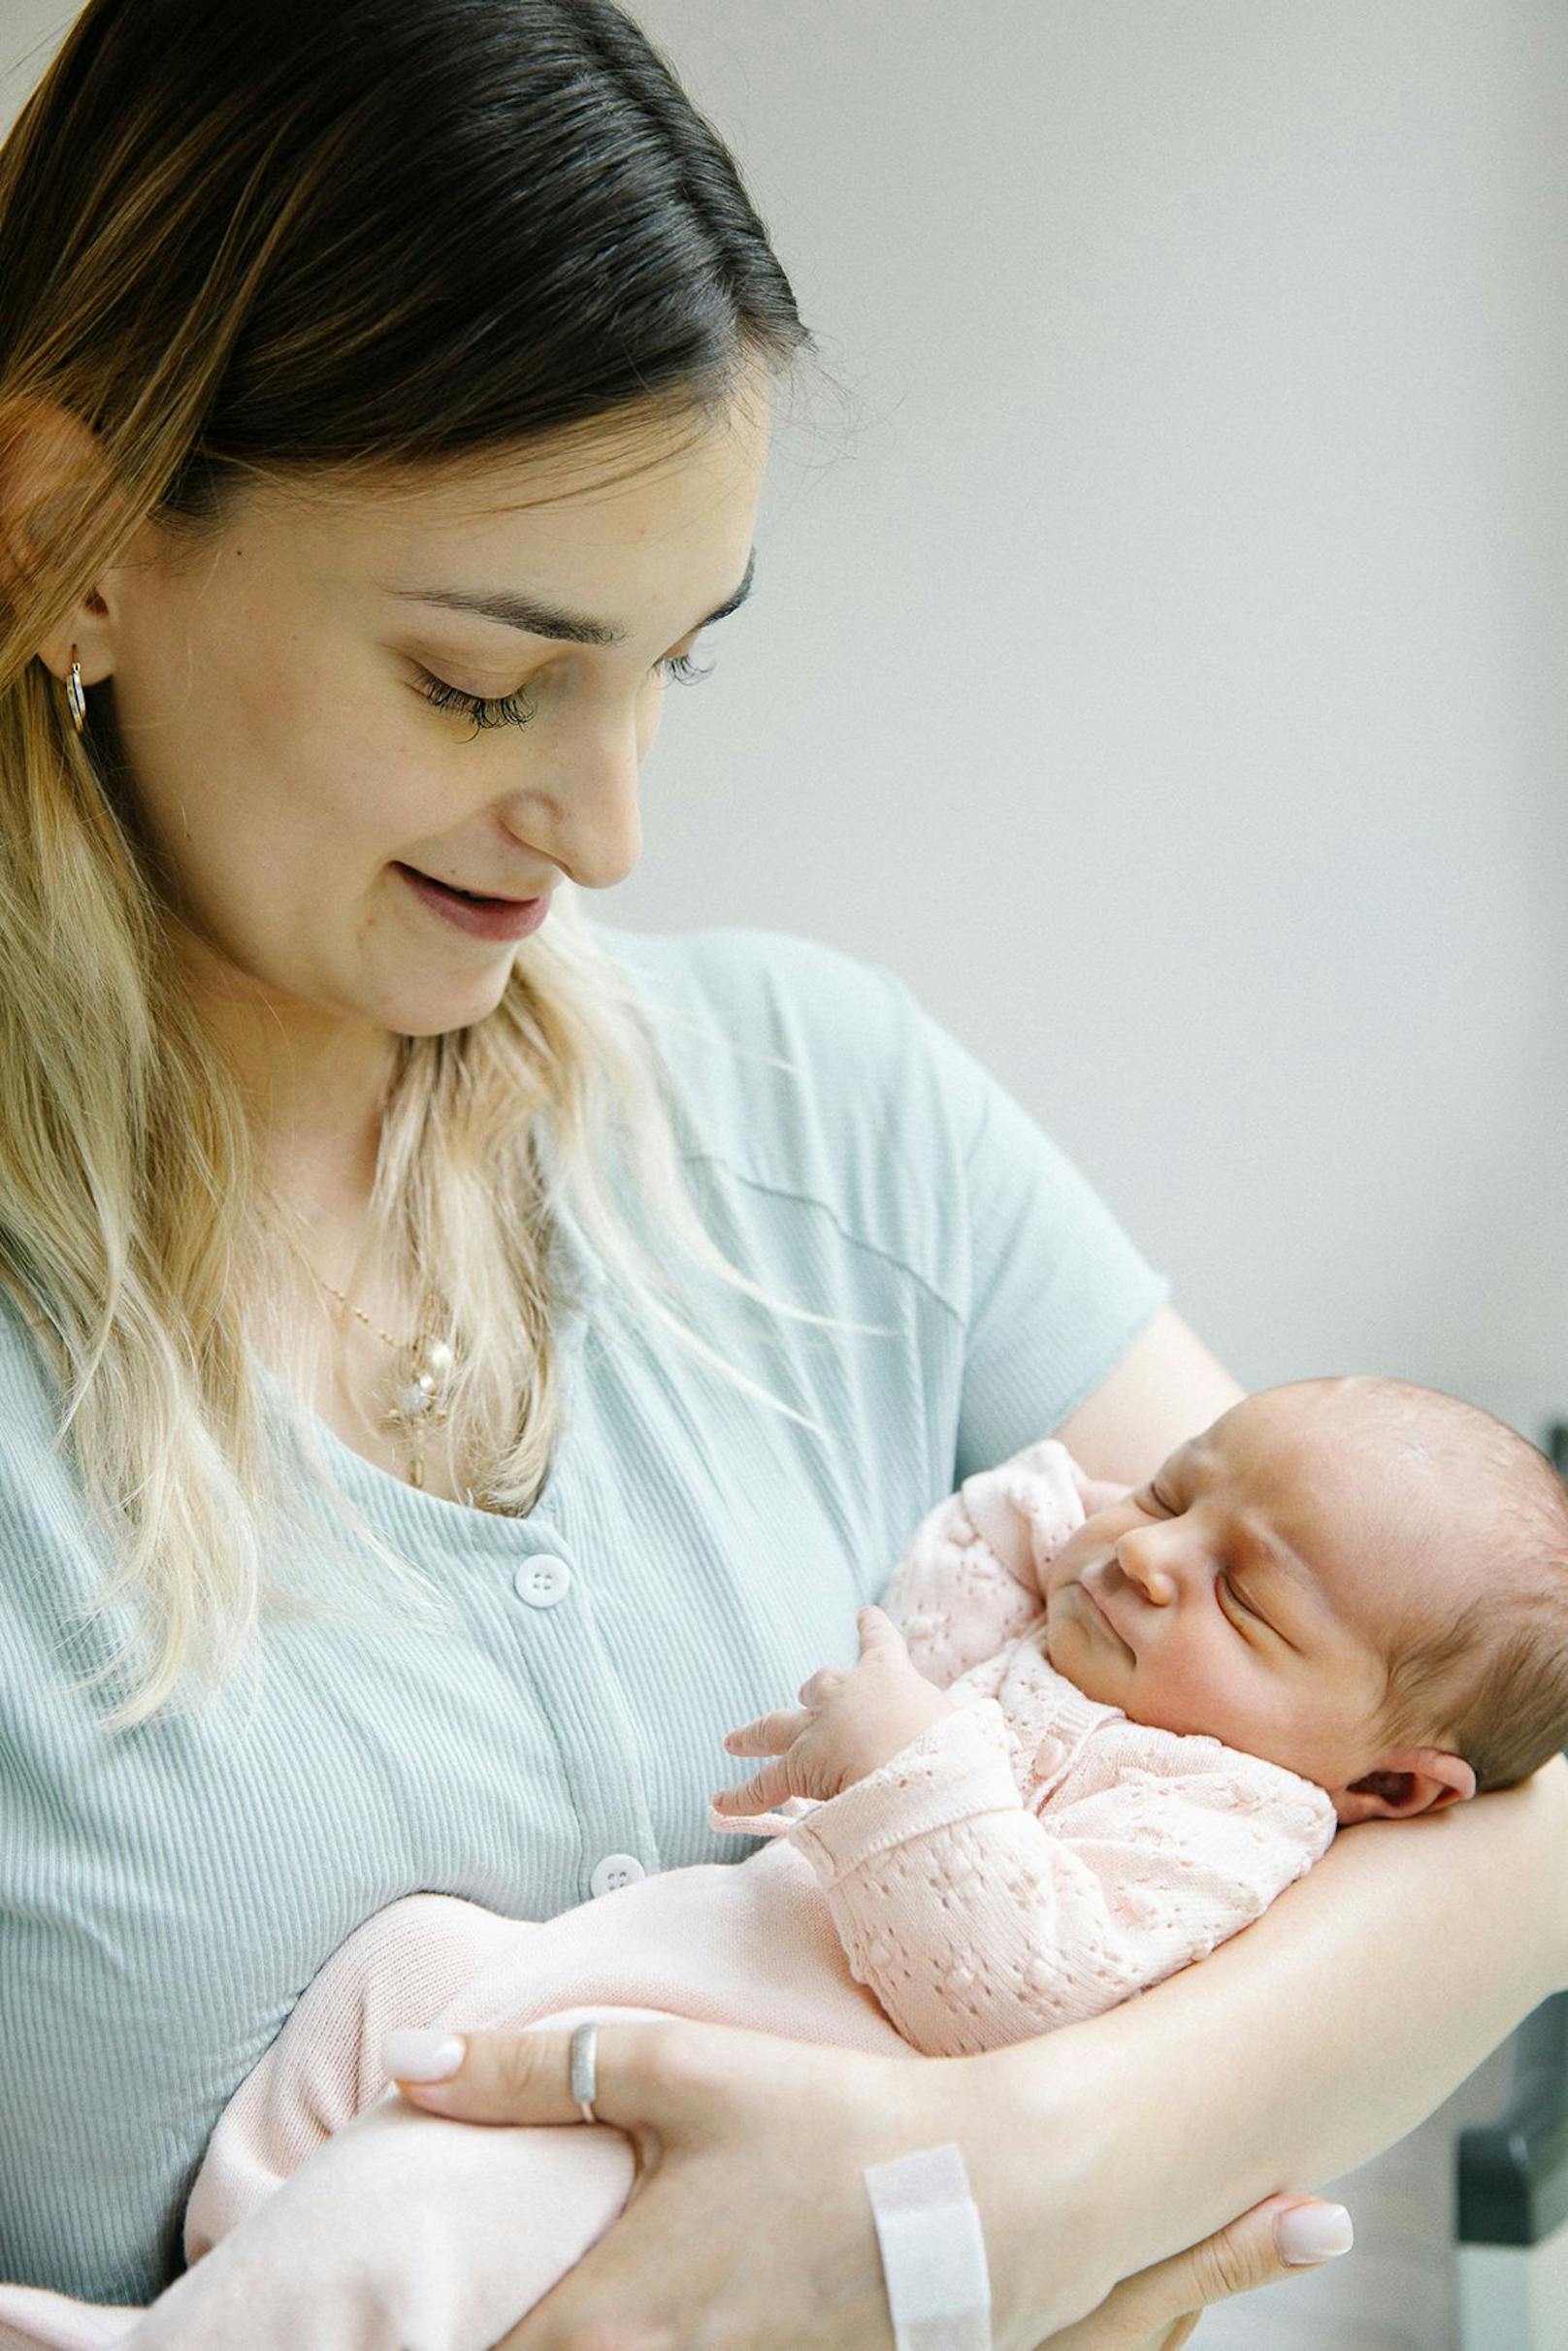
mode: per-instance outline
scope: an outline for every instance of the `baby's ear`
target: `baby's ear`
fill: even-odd
[[[1476,1776],[1471,1766],[1460,1757],[1440,1749],[1404,1750],[1388,1758],[1382,1767],[1334,1793],[1336,1811],[1341,1826],[1376,1818],[1406,1819],[1444,1810],[1476,1795]]]

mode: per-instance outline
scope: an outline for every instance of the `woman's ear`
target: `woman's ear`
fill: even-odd
[[[1380,1768],[1341,1789],[1331,1791],[1341,1826],[1374,1818],[1413,1818],[1471,1799],[1476,1793],[1476,1777],[1472,1767],[1460,1757],[1437,1748],[1403,1751],[1388,1758]]]

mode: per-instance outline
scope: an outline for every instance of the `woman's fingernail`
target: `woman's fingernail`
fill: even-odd
[[[461,2038],[425,2030],[403,2029],[386,2032],[381,2042],[381,2062],[389,2077],[421,2083],[444,2080],[457,2072],[462,2065],[466,2046]]]
[[[1275,2218],[1274,2239],[1282,2260],[1290,2266],[1302,2266],[1337,2256],[1350,2250],[1354,2242],[1354,2229],[1349,2211],[1337,2205],[1305,2205],[1294,2207]]]

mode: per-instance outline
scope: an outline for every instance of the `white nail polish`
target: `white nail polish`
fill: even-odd
[[[381,2041],[381,2062],[389,2077],[420,2083],[446,2079],[460,2069],[464,2055],[464,2041],[459,2038],[431,2031],[405,2029],[386,2032]]]
[[[1336,2257],[1351,2249],[1354,2242],[1354,2229],[1349,2212],[1340,2206],[1296,2206],[1276,2218],[1273,2235],[1283,2262],[1294,2266],[1304,2266]]]

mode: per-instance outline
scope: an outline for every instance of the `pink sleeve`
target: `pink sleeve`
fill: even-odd
[[[1179,1737],[1116,1717],[1093,1734],[1044,1810],[1036,1811],[1017,1779],[1018,1744],[997,1703],[988,1697],[961,1707],[863,1780],[791,1823],[787,1832],[812,1861],[855,1978],[869,1987],[903,2037],[926,2055],[956,2055],[996,2048],[1098,2013],[1203,1956],[1249,1922],[1326,1850],[1338,1823],[1326,1792],[1278,1767],[1201,1737]]]
[[[1060,1441],[1047,1437],[996,1466],[971,1475],[922,1520],[878,1602],[904,1634],[913,1663],[926,1678],[944,1689],[970,1668],[1007,1647],[1043,1610],[1042,1570],[1085,1518],[1083,1474]]]

